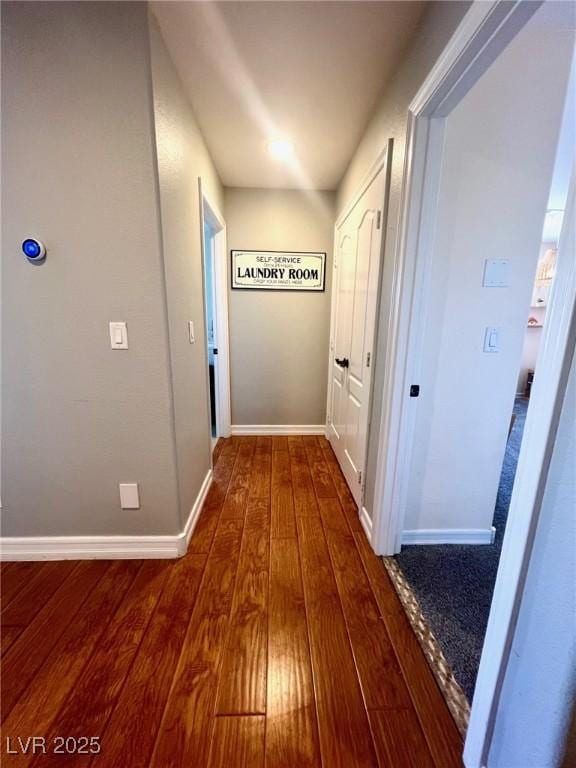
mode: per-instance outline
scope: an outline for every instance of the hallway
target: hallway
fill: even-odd
[[[328,442],[322,437],[234,437],[218,443],[213,482],[185,557],[179,560],[13,563],[3,564],[3,647],[2,716],[4,737],[45,735],[48,754],[10,754],[5,765],[96,765],[100,768],[146,766],[219,766],[228,768],[278,766],[449,768],[461,765],[462,742],[381,562],[369,549],[353,503]],[[56,736],[100,737],[101,754],[53,755]]]

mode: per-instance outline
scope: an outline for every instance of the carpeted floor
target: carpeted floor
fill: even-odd
[[[500,482],[493,523],[496,528],[496,537],[493,545],[466,545],[404,546],[396,559],[421,606],[422,612],[463,690],[471,702],[474,689],[493,591],[524,427],[528,402],[526,398],[517,398],[514,407],[516,420],[508,441]]]

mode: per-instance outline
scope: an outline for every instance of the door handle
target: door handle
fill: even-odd
[[[348,368],[349,366],[349,361],[346,357],[341,359],[335,358],[335,362],[341,367],[344,368]]]

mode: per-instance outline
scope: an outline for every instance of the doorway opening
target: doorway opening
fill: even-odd
[[[488,296],[489,291],[507,291],[507,305],[501,316],[502,327],[485,330],[484,352],[471,357],[468,372],[472,379],[483,375],[483,367],[491,366],[482,389],[493,389],[496,410],[498,391],[506,387],[510,390],[510,411],[503,404],[498,412],[501,423],[493,429],[474,427],[474,441],[485,441],[485,447],[480,451],[470,445],[463,426],[475,418],[471,413],[460,423],[461,433],[442,440],[458,441],[459,450],[475,452],[475,469],[482,483],[497,482],[489,470],[492,455],[499,450],[500,433],[506,432],[493,515],[491,540],[480,543],[437,543],[404,545],[395,559],[418,600],[424,617],[427,621],[469,702],[473,697],[510,507],[533,383],[541,374],[538,360],[556,268],[558,247],[567,200],[573,154],[572,129],[575,115],[573,89],[568,87],[537,263],[512,249],[509,267],[513,261],[523,261],[523,274],[518,274],[517,283],[530,276],[529,293],[514,291],[512,278],[502,277],[511,289],[499,287],[479,289],[491,300],[490,313],[497,312],[498,295]],[[465,389],[476,399],[474,406],[466,397],[458,403],[461,409],[482,408],[482,392],[469,383]],[[452,281],[458,280],[469,301],[474,301],[474,295],[462,274],[459,279],[452,269]],[[457,319],[461,329],[472,319],[464,306]],[[512,350],[505,345],[518,324],[518,339]],[[514,373],[515,349],[522,350],[521,363]],[[505,365],[513,367],[505,381],[500,371]],[[524,314],[510,314],[515,303]],[[519,242],[511,228],[509,242]],[[489,402],[483,420],[491,417]],[[480,313],[483,306],[479,303],[474,312]],[[466,472],[465,458],[459,466]],[[462,510],[460,519],[466,520],[466,511]],[[481,203],[477,201],[478,209],[486,212]],[[490,236],[485,239],[488,248],[491,240]]]
[[[216,329],[215,287],[214,278],[214,241],[215,233],[209,222],[205,218],[204,225],[204,275],[206,322],[206,337],[209,375],[210,423],[212,443],[213,448],[218,439],[217,412],[218,405],[216,391],[217,361],[218,351]]]
[[[201,209],[201,222],[203,265],[205,324],[206,332],[205,338],[208,376],[207,387],[207,400],[211,453],[219,438],[230,436],[230,391],[229,368],[228,305],[226,262],[226,230],[224,220],[216,207],[208,198],[199,178]]]
[[[550,47],[556,59],[554,75],[555,95],[549,89],[550,80],[541,69],[539,88],[550,99],[549,124],[518,123],[518,131],[501,130],[499,146],[493,141],[480,148],[492,129],[487,118],[477,148],[472,143],[479,133],[473,120],[465,118],[466,98],[489,80],[492,64],[502,55],[510,73],[525,69],[510,66],[528,43],[530,20],[516,16],[507,30],[509,46],[484,58],[453,55],[465,73],[452,71],[447,63],[432,73],[410,106],[407,151],[407,174],[399,253],[395,268],[399,286],[389,322],[393,332],[380,428],[373,543],[378,554],[393,555],[409,543],[430,551],[432,546],[490,543],[496,497],[517,387],[520,360],[527,323],[541,231],[572,50]],[[485,605],[487,628],[477,653],[480,663],[466,740],[467,765],[484,764],[518,608],[558,419],[558,406],[564,391],[574,297],[570,250],[560,244],[557,270],[524,434],[517,462],[516,483],[512,476],[506,508],[507,528],[493,593],[491,588]],[[485,265],[488,260],[508,262],[509,275],[488,285],[483,282]],[[446,160],[451,138],[450,123],[460,108],[462,145]],[[495,120],[493,130],[511,106],[510,94],[525,99],[520,89],[508,89],[502,109],[479,111]],[[524,162],[525,146],[516,143],[503,152],[504,142],[531,131],[535,149]],[[439,567],[425,568],[425,578],[434,581],[451,569],[443,559]],[[445,621],[446,630],[466,636],[465,621]],[[461,562],[456,570],[461,581],[468,579],[468,570]],[[444,198],[440,192],[446,179],[452,184]],[[409,394],[416,383],[421,397],[412,399]],[[446,605],[453,599],[449,590],[442,591]],[[500,87],[492,77],[490,98]],[[469,454],[484,454],[480,461],[469,461]],[[467,581],[468,595],[474,597],[474,585]],[[488,432],[495,428],[497,447]],[[513,122],[524,112],[516,107]],[[512,429],[521,426],[518,412]],[[515,172],[523,181],[512,182]],[[484,546],[469,547],[478,553]]]
[[[527,309],[527,324],[525,337],[523,364],[530,353],[530,368],[522,367],[517,381],[523,386],[516,392],[510,417],[505,423],[508,430],[492,522],[492,541],[482,544],[414,544],[403,545],[395,560],[419,604],[421,611],[468,702],[472,703],[507,522],[533,384],[538,375],[536,371],[540,333],[544,331],[546,306],[531,304]],[[553,246],[548,238],[543,247],[536,275],[534,297],[541,282],[546,282],[546,293],[550,291],[555,272],[555,259],[557,251],[557,239]],[[541,277],[545,265],[549,265],[545,279]],[[531,320],[538,313],[538,325]],[[553,267],[549,267],[553,252]]]

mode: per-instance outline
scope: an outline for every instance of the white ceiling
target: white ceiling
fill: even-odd
[[[406,0],[399,2],[325,2],[296,0],[271,2],[155,2],[151,4],[221,178],[225,186],[336,188],[360,139],[385,84],[415,28],[425,3]],[[279,136],[290,138],[296,148],[296,161],[290,166],[273,159],[266,150],[267,140]]]

